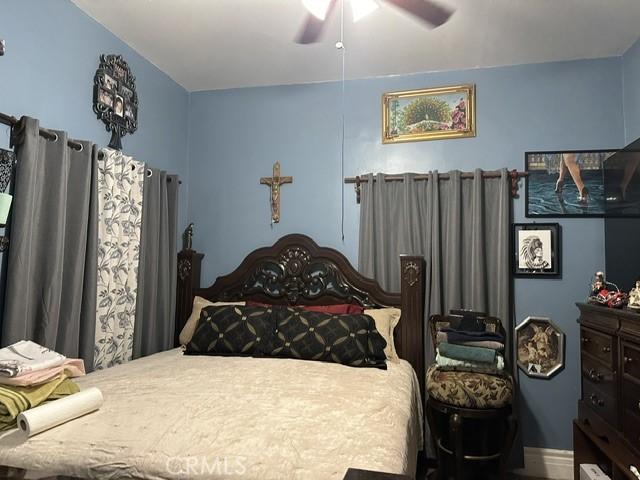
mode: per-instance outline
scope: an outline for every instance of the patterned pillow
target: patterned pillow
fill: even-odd
[[[268,355],[331,362],[360,367],[371,367],[386,368],[384,348],[386,347],[386,342],[376,329],[373,319],[366,315],[333,314],[321,312],[306,311],[301,309],[289,307],[274,307],[276,320],[275,336],[272,350]]]
[[[210,306],[202,309],[200,319],[191,340],[186,346],[185,354],[234,355],[262,356],[273,349],[272,342],[275,325],[275,319],[272,308],[233,306]]]

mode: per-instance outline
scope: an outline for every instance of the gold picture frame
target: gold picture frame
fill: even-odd
[[[382,97],[383,120],[382,125],[382,144],[418,141],[472,137],[476,137],[475,106],[475,85],[470,84],[385,93]]]

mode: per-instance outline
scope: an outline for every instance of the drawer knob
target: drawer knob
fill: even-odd
[[[587,337],[581,337],[581,343],[584,344],[588,343],[591,340]]]
[[[604,402],[602,399],[598,399],[598,398],[595,394],[591,394],[590,397],[591,402],[594,406],[598,406],[602,407],[604,406]]]
[[[588,373],[588,375],[591,380],[595,382],[601,381],[603,377],[601,373],[598,372],[594,369],[590,369]]]
[[[602,347],[602,351],[605,353],[609,353],[611,351],[611,347],[607,346],[603,346],[605,347]]]
[[[624,359],[624,363],[627,364],[628,364],[632,363],[633,359],[632,357],[626,357],[625,355]]]

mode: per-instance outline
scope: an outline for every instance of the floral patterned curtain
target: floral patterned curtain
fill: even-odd
[[[95,346],[94,369],[101,369],[129,361],[132,357],[138,276],[144,173],[144,164],[115,150],[103,149],[98,158],[98,236],[97,319],[95,337]]]

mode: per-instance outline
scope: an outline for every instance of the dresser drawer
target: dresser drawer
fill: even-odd
[[[581,348],[582,352],[587,353],[597,358],[606,364],[609,368],[613,368],[613,338],[611,335],[603,334],[587,328],[581,327]]]
[[[617,426],[616,403],[615,398],[605,394],[596,387],[590,382],[583,382],[582,389],[583,399],[584,403],[588,406],[602,418],[614,426]]]
[[[640,347],[623,341],[622,346],[622,355],[623,369],[624,373],[633,377],[640,381]]]
[[[611,369],[604,367],[601,363],[586,356],[582,356],[582,363],[581,367],[582,371],[582,379],[583,383],[589,383],[608,396],[612,397],[616,397],[616,376]]]
[[[636,448],[640,445],[640,416],[625,410],[623,414],[623,433],[624,437],[628,440],[630,444]]]
[[[640,387],[637,383],[630,380],[624,380],[622,388],[622,400],[623,410],[631,412],[640,417]]]

